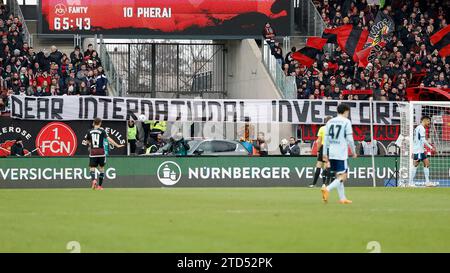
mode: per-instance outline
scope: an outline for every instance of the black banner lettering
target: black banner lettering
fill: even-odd
[[[138,113],[138,109],[139,101],[136,99],[131,99],[126,101],[126,110],[127,108],[126,119],[128,120],[130,119],[137,120],[137,118],[136,114]]]
[[[49,115],[48,114],[50,110],[49,105],[49,99],[47,98],[43,98],[45,99],[37,100],[37,113],[36,118],[41,120],[45,120],[49,119]],[[42,114],[44,115],[41,115]]]
[[[124,119],[124,116],[119,113],[122,111],[122,107],[121,105],[123,101],[124,103],[124,99],[118,98],[114,98],[113,101],[113,115],[112,119],[115,120],[119,120]],[[121,104],[118,103],[121,102]]]
[[[183,101],[172,101],[171,104],[176,106],[176,119],[174,120],[179,121],[182,119],[182,113],[181,106],[185,105],[185,102]]]
[[[176,121],[185,122],[236,122],[269,123],[273,122],[297,124],[323,124],[325,116],[336,116],[336,111],[340,101],[324,100],[208,100],[190,99],[186,100],[174,99],[155,99],[99,97],[95,96],[83,97],[74,96],[48,97],[29,97],[12,95],[11,100],[11,116],[16,119],[39,120],[91,120],[98,116],[104,120],[116,121],[132,119],[137,120],[139,116],[144,115],[146,120],[162,120],[172,122]],[[400,123],[399,102],[383,102],[375,101],[373,105],[373,124],[378,125],[395,125]],[[370,124],[370,101],[347,101],[345,103],[351,108],[349,119],[356,125],[365,125]]]
[[[31,113],[33,109],[30,105],[29,107],[30,102],[34,102],[36,101],[35,98],[30,97],[26,97],[25,100],[25,115],[25,119],[33,119],[37,117]]]

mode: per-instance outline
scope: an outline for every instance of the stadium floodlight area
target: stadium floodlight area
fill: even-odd
[[[399,110],[401,117],[401,129],[399,138],[397,144],[400,149],[400,165],[398,187],[446,187],[450,186],[450,102],[434,101],[413,101],[408,103],[399,103]],[[424,169],[424,164],[420,163],[416,170],[414,166],[414,145],[418,138],[413,135],[419,131],[415,129],[421,125],[423,117],[429,117],[429,125],[425,126],[426,138],[424,141],[424,153],[427,157],[429,161],[429,182],[426,181]]]

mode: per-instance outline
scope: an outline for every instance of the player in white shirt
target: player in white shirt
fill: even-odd
[[[421,119],[421,123],[414,129],[413,138],[413,157],[414,163],[411,172],[411,176],[412,178],[410,187],[415,185],[413,181],[416,174],[417,168],[421,161],[423,162],[423,168],[425,179],[425,185],[430,185],[429,176],[429,169],[430,163],[428,159],[424,149],[424,145],[433,150],[435,148],[431,145],[430,145],[426,139],[426,130],[425,128],[429,127],[431,121],[429,116],[423,116]]]
[[[332,171],[336,174],[336,179],[331,184],[326,187],[322,188],[322,197],[324,202],[328,202],[329,192],[334,189],[337,188],[341,205],[342,204],[348,204],[353,203],[345,197],[344,183],[347,179],[348,165],[347,166],[348,152],[349,145],[354,159],[357,157],[353,137],[353,133],[351,121],[348,118],[350,111],[349,105],[341,104],[337,107],[338,116],[327,122],[325,129],[325,138],[323,152],[324,153],[323,158]]]

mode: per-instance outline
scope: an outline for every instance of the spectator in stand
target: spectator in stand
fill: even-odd
[[[292,62],[290,61],[293,61],[292,54],[297,51],[296,47],[292,47],[290,52],[287,53],[285,58],[285,62],[283,62],[288,64]]]
[[[90,44],[89,43],[88,48],[84,53],[83,55],[85,59],[87,59],[91,57],[93,52],[95,51],[93,46],[94,45]]]
[[[435,83],[437,87],[442,88],[448,88],[448,81],[445,77],[445,73],[443,72],[441,72],[438,77],[438,81],[435,82],[437,83]]]
[[[100,67],[101,65],[101,60],[98,55],[97,51],[93,51],[90,58],[89,57],[88,64],[90,59],[91,62],[92,60],[93,68],[95,68]]]
[[[78,46],[77,45],[74,49],[74,51],[70,54],[70,58],[71,62],[72,63],[74,67],[78,67],[83,63],[84,57],[83,53],[81,52],[81,48]]]
[[[43,71],[49,71],[50,69],[50,53],[44,50],[38,53],[37,54],[36,58],[39,65],[39,68]]]
[[[265,25],[265,26],[262,33],[263,36],[266,41],[272,41],[275,37],[276,36],[275,32],[271,26],[271,25],[268,21]]]
[[[36,94],[37,90],[37,81],[35,80],[33,80],[30,86],[28,86],[26,94],[28,96],[32,96]]]
[[[94,75],[95,73],[95,71],[99,71],[97,72],[99,73],[96,79],[96,83],[95,95],[100,96],[106,96],[107,85],[108,81],[106,77],[103,73],[102,69],[101,68],[103,67],[99,67],[99,69],[100,70],[94,70]]]
[[[61,61],[63,57],[63,54],[58,50],[56,46],[51,46],[51,53],[49,55],[49,59],[51,63],[55,63],[59,65],[63,64],[61,62]]]
[[[89,87],[88,89],[87,83],[83,81],[80,84],[79,90],[79,94],[83,96],[90,95],[91,95],[91,92]]]
[[[51,78],[48,74],[48,72],[44,70],[45,71],[39,72],[38,70],[37,77],[37,84],[40,88],[41,87],[45,84],[43,83],[46,82],[48,87],[51,83]]]
[[[282,49],[278,47],[276,49],[275,47],[275,52],[273,54],[279,65],[282,66],[284,61],[282,53]]]
[[[88,72],[88,71],[85,64],[81,64],[80,68],[77,73],[76,75],[76,79],[77,85],[80,85],[81,82],[83,82],[87,83],[88,79],[87,80]]]
[[[279,146],[280,151],[282,155],[296,156],[300,155],[300,148],[297,143],[296,139],[294,137],[290,137],[289,143],[286,139],[283,139],[280,145]]]

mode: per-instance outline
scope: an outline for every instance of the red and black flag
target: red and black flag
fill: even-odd
[[[322,50],[326,43],[327,43],[327,39],[326,39],[319,37],[310,37],[307,39],[306,46],[309,47],[315,48],[321,50]]]
[[[431,44],[433,45],[435,49],[439,51],[439,55],[443,57],[449,56],[450,54],[450,24],[430,37]]]
[[[356,53],[358,60],[358,66],[366,68],[367,67],[369,63],[373,62],[376,57],[377,57],[379,52],[385,47],[386,43],[385,41],[380,42],[374,46],[371,45]]]
[[[370,31],[367,41],[364,46],[362,50],[356,53],[359,63],[357,64],[361,67],[365,67],[375,59],[379,53],[392,38],[393,33],[395,28],[395,23],[391,16],[384,12],[380,10],[377,15],[374,23]]]
[[[328,28],[323,30],[322,38],[326,39],[327,41],[327,43],[331,43],[335,44],[337,43],[337,39],[336,28]]]
[[[369,31],[363,29],[352,25],[353,24],[348,24],[338,28],[340,30],[337,34],[337,42],[341,49],[346,53],[352,58],[354,62],[358,62],[357,52],[362,50],[367,40],[369,33]]]
[[[316,56],[323,50],[323,46],[326,44],[327,40],[319,37],[310,37],[307,41],[305,47],[296,52],[292,54],[292,58],[302,64],[308,67],[312,66],[315,61]]]
[[[358,62],[357,52],[362,50],[367,40],[369,33],[368,31],[350,24],[348,24],[332,29],[325,29],[323,33],[322,38],[327,39],[327,43],[337,43],[345,53],[346,53],[356,62]]]
[[[393,33],[395,29],[395,23],[391,16],[383,11],[379,10],[377,14],[375,21],[371,28],[366,44],[364,48],[366,48],[370,46],[374,46],[383,42],[384,41],[391,41]]]

